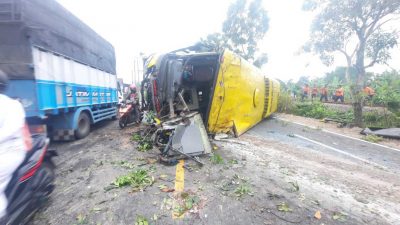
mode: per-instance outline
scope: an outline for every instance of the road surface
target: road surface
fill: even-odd
[[[57,187],[48,206],[34,218],[31,224],[134,224],[139,215],[144,217],[152,224],[315,224],[400,224],[400,176],[399,170],[400,152],[393,149],[382,147],[339,135],[319,129],[313,129],[294,123],[274,118],[264,121],[239,138],[213,142],[217,148],[215,154],[220,155],[223,162],[212,163],[207,156],[200,159],[206,164],[201,168],[190,160],[185,160],[185,166],[183,170],[157,163],[150,159],[155,159],[159,151],[155,149],[145,153],[136,150],[136,144],[130,139],[133,131],[139,128],[131,127],[121,131],[115,122],[105,122],[96,127],[89,137],[80,141],[53,144],[60,154],[56,161],[57,167]],[[118,177],[138,168],[146,169],[155,180],[154,184],[143,191],[135,192],[130,187],[108,190],[104,190]],[[179,208],[179,199],[182,194],[175,192],[168,193],[161,191],[159,187],[164,185],[170,188],[177,188],[177,183],[184,189],[185,195],[193,195],[198,199],[180,219],[173,215]],[[121,166],[121,161],[130,164],[129,168]],[[321,219],[315,218],[316,213],[321,215]]]

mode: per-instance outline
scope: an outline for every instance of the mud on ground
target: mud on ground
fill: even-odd
[[[202,168],[190,160],[185,160],[184,183],[184,195],[176,192],[164,192],[159,188],[166,187],[171,189],[175,187],[176,166],[166,166],[148,159],[155,159],[159,152],[156,148],[146,153],[137,151],[137,145],[131,138],[133,132],[139,128],[131,127],[120,131],[116,122],[108,121],[97,126],[88,138],[73,142],[53,143],[52,147],[57,149],[60,155],[55,161],[57,165],[57,186],[47,207],[35,216],[31,224],[135,224],[139,216],[143,216],[152,224],[316,224],[400,224],[400,181],[398,173],[384,170],[362,163],[309,148],[255,132],[248,132],[233,142],[229,140],[214,142],[217,148],[214,152],[222,157],[213,157],[214,162],[209,161],[210,157],[200,158],[205,164]],[[137,169],[146,169],[154,179],[154,184],[143,191],[134,192],[131,186],[106,190],[116,178]],[[195,201],[183,207],[181,199],[191,195]],[[185,212],[182,218],[172,218],[174,212],[179,214]],[[316,212],[320,212],[321,219],[315,218]],[[269,126],[263,123],[258,126]],[[122,160],[125,166],[120,165]]]

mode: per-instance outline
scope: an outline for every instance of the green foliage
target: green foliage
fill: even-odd
[[[149,223],[146,217],[140,215],[136,218],[135,225],[148,225]]]
[[[143,152],[147,152],[147,151],[152,149],[153,147],[153,143],[150,139],[146,137],[142,137],[140,134],[136,133],[134,133],[131,139],[138,142],[138,148],[137,146],[138,151]]]
[[[315,103],[297,103],[295,108],[293,112],[296,116],[297,115],[319,119],[320,119],[328,117],[332,117],[335,113],[334,111],[329,109],[324,105],[318,102]]]
[[[88,220],[86,216],[81,214],[80,214],[76,217],[77,223],[78,225],[87,224],[88,224]]]
[[[241,184],[236,188],[234,192],[236,196],[237,197],[241,198],[242,197],[245,195],[249,195],[252,196],[253,194],[250,187],[247,183],[243,183]]]
[[[127,174],[127,175],[120,176],[112,183],[117,187],[129,186],[128,185],[132,186],[135,191],[147,189],[146,188],[154,183],[154,178],[149,175],[147,171],[148,170],[140,169]]]
[[[144,139],[138,142],[138,151],[142,152],[146,152],[152,149],[153,148],[153,144],[151,140],[147,139]]]
[[[387,23],[387,16],[395,15],[400,13],[400,2],[396,0],[389,0],[387,1],[379,0],[307,0],[304,5],[305,10],[317,11],[317,15],[313,22],[311,30],[311,40],[306,46],[305,50],[314,52],[320,55],[322,61],[328,65],[332,64],[335,52],[343,53],[349,64],[349,68],[353,66],[353,60],[357,60],[356,67],[363,70],[367,67],[372,66],[376,63],[385,63],[390,57],[389,51],[396,43],[397,34],[390,32],[383,32],[381,28],[383,24]],[[371,61],[365,64],[364,58],[356,58],[361,54]],[[347,45],[351,41],[356,45]]]
[[[132,140],[135,141],[141,141],[142,140],[142,136],[140,134],[136,133],[134,135],[133,133]]]
[[[208,35],[205,39],[201,39],[201,41],[204,45],[209,46],[215,51],[220,51],[225,48],[227,48],[253,63],[258,67],[260,67],[268,61],[267,53],[259,53],[259,50],[257,46],[259,41],[263,39],[269,28],[269,19],[266,11],[262,5],[263,1],[261,0],[254,0],[250,2],[246,0],[235,0],[237,1],[231,4],[228,10],[227,17],[223,24],[223,33],[215,33]]]
[[[281,202],[281,203],[277,205],[277,207],[278,211],[287,212],[291,212],[292,210],[287,203],[283,202]]]
[[[210,156],[210,161],[214,164],[224,164],[224,160],[221,155],[217,154],[218,153],[213,153],[211,157]]]
[[[387,128],[394,127],[400,127],[400,116],[397,115],[393,113],[384,114],[380,114],[376,112],[367,112],[363,114],[364,123],[365,127]]]
[[[362,84],[367,79],[365,69],[378,64],[385,64],[391,57],[390,51],[397,43],[398,35],[388,23],[395,21],[396,15],[400,15],[400,1],[396,0],[307,0],[303,8],[307,10],[311,10],[316,12],[316,16],[313,21],[311,30],[310,41],[305,45],[304,50],[318,54],[323,63],[327,65],[332,65],[335,59],[336,53],[342,54],[347,63],[346,72],[346,79],[350,86],[351,95],[354,106],[355,121],[356,125],[362,125],[362,103],[363,99],[362,92]],[[357,72],[355,80],[352,76],[351,69],[355,68]],[[381,28],[385,25],[385,31]]]
[[[180,196],[181,198],[177,203],[179,204],[175,206],[174,211],[178,216],[180,216],[194,208],[197,207],[200,202],[201,199],[198,196],[191,193],[186,192],[182,192]]]
[[[395,111],[399,111],[400,107],[400,73],[394,70],[389,72],[387,71],[374,77],[372,84],[373,89],[374,88],[376,93],[373,99],[373,103],[380,105],[388,106],[390,110]]]
[[[278,104],[278,111],[281,112],[288,113],[292,113],[294,110],[295,105],[294,104],[292,97],[290,94],[290,91],[281,90],[279,97]]]
[[[371,134],[373,135],[367,135],[361,139],[371,142],[376,143],[382,141],[383,139],[382,137],[378,136]]]

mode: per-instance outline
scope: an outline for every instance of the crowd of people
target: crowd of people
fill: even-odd
[[[342,85],[338,85],[335,89],[329,89],[327,84],[321,87],[317,87],[319,86],[315,85],[311,88],[309,84],[305,84],[302,88],[301,99],[301,101],[307,100],[311,95],[311,100],[313,101],[319,97],[320,102],[328,102],[329,96],[329,94],[331,94],[330,96],[333,102],[339,102],[344,103],[345,98],[344,100],[345,93],[344,89]],[[375,94],[375,90],[369,85],[365,85],[363,92],[369,101],[371,101]],[[293,93],[293,94],[296,99],[296,93]]]

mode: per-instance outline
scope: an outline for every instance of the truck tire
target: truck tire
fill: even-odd
[[[77,139],[81,139],[84,138],[89,135],[90,131],[90,119],[87,113],[83,112],[81,112],[79,116],[78,121],[77,128],[75,132],[75,135]]]

